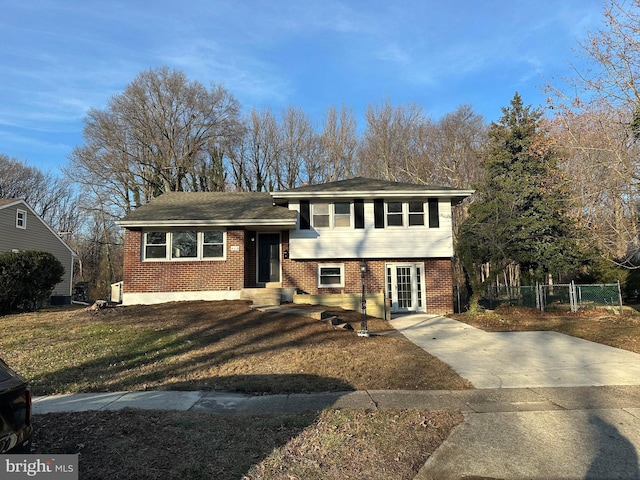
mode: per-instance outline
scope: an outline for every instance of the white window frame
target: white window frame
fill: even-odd
[[[417,201],[409,201],[406,203],[407,207],[407,226],[411,228],[411,227],[415,227],[422,228],[426,227],[428,223],[428,219],[426,214],[428,209],[428,206],[425,210],[425,202],[416,200]],[[416,224],[412,225],[411,222],[412,216],[418,216],[421,215],[422,219],[422,224]],[[414,211],[411,211],[411,205],[412,203],[416,204],[420,204],[422,206],[422,210],[418,212]]]
[[[311,206],[311,223],[314,228],[331,228],[332,224],[332,202],[314,202]],[[324,225],[320,226],[316,225],[316,217],[320,217],[320,216],[324,217],[328,217],[328,225]],[[321,212],[323,213],[317,213],[316,210],[320,205],[327,206],[327,213]]]
[[[353,208],[353,202],[345,201],[337,201],[332,203],[331,214],[331,221],[333,228],[353,228],[353,219],[354,215]],[[349,208],[349,213],[337,214],[336,211],[336,204],[347,204]],[[343,220],[348,214],[349,225],[337,225],[336,218],[339,217]]]
[[[317,280],[318,288],[337,288],[344,287],[345,281],[345,276],[344,263],[319,263],[317,273]],[[336,268],[340,270],[340,279],[339,283],[325,284],[322,283],[322,270],[330,268],[332,269]]]
[[[26,230],[27,226],[27,211],[21,209],[17,209],[16,212],[16,228],[22,229]]]
[[[353,201],[345,200],[347,201],[320,202],[312,203],[311,206],[310,222],[312,227],[316,229],[345,229],[354,227],[354,210]],[[344,204],[349,204],[349,225],[344,225],[340,226],[336,225],[336,217],[340,216],[344,218],[348,214],[336,214],[335,209],[337,204]],[[324,226],[320,226],[316,225],[315,218],[317,216],[328,216],[328,225]],[[317,213],[316,209],[318,205],[327,205],[327,213]]]
[[[397,201],[393,201],[385,201],[384,206],[384,216],[385,228],[395,229],[406,228],[414,229],[421,228],[428,228],[428,206],[426,202],[418,200]],[[412,215],[417,215],[422,213],[423,224],[419,225],[411,225],[410,220]],[[402,218],[402,225],[389,225],[389,215],[393,215]],[[414,212],[410,211],[410,203],[417,203],[422,204],[423,212]],[[401,212],[389,212],[389,204],[401,204],[402,209]]]
[[[155,229],[143,231],[141,250],[142,261],[147,262],[177,262],[200,261],[222,261],[226,260],[227,231],[223,229],[208,229],[204,230],[190,229],[177,229],[169,230]],[[180,257],[174,256],[173,247],[173,235],[177,232],[184,232],[186,231],[196,231],[197,237],[196,252],[196,256],[190,257]],[[222,244],[222,256],[218,257],[204,257],[204,245],[215,245],[211,243],[204,244],[204,231],[220,231],[223,233]],[[147,250],[147,246],[153,246],[153,244],[147,244],[147,234],[157,232],[165,234],[165,253],[164,257],[156,258],[147,258],[146,254]],[[158,247],[163,244],[157,244]]]

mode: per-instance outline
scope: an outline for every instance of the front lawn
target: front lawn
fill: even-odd
[[[0,317],[4,333],[0,339],[0,356],[30,380],[35,394],[135,390],[224,390],[258,394],[373,389],[458,389],[471,387],[446,365],[404,339],[386,322],[369,318],[370,338],[359,338],[354,331],[338,330],[310,317],[253,311],[246,302],[186,302],[159,305],[111,308],[94,312],[83,309],[51,309],[40,312]],[[80,453],[79,470],[81,479],[258,479],[269,478],[340,479],[344,478],[411,479],[463,416],[459,412],[333,410],[294,415],[235,416],[192,412],[173,412],[130,410],[47,414],[34,416],[33,454]],[[334,311],[358,330],[361,317],[357,312]]]
[[[469,384],[443,363],[408,341],[383,320],[369,319],[369,328],[373,335],[368,338],[358,337],[355,332],[336,329],[310,317],[277,312],[261,312],[252,310],[247,302],[228,301],[224,302],[180,302],[157,305],[117,307],[96,311],[84,309],[50,309],[45,311],[0,317],[3,334],[0,338],[0,356],[29,380],[35,395],[76,392],[103,392],[133,390],[219,390],[258,394],[354,390],[363,389],[409,389],[426,390],[471,388]],[[360,316],[357,312],[337,311],[340,317],[359,329]]]

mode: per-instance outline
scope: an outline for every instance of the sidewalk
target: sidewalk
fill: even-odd
[[[33,404],[33,414],[68,411],[115,410],[123,408],[164,409],[246,415],[296,413],[326,408],[405,409],[450,409],[464,412],[465,419],[427,461],[417,475],[415,480],[480,478],[491,479],[639,479],[640,467],[637,453],[640,449],[640,386],[601,386],[597,387],[574,387],[491,389],[452,391],[369,391],[253,396],[215,392],[134,392],[78,394],[36,397]]]
[[[626,386],[574,387],[487,389],[448,391],[375,391],[331,392],[307,394],[289,394],[254,396],[240,394],[217,392],[152,391],[136,392],[89,393],[43,396],[33,398],[33,414],[97,410],[116,410],[126,408],[190,411],[247,415],[298,413],[326,408],[403,409],[417,409],[428,410],[447,409],[460,411],[464,413],[488,413],[562,411],[606,409],[636,409],[640,418],[640,386]]]

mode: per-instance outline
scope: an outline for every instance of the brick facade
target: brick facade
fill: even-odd
[[[217,261],[141,261],[142,241],[142,231],[127,229],[125,233],[124,264],[124,293],[216,291],[233,290],[256,286],[257,236],[255,231],[227,229],[226,259]],[[294,288],[298,291],[311,294],[350,293],[361,293],[360,259],[338,259],[334,261],[294,260],[287,258],[289,249],[289,231],[281,231],[282,287]],[[410,262],[425,262],[425,288],[427,313],[444,314],[453,312],[452,284],[452,264],[450,259],[409,258],[388,260],[395,263]],[[343,288],[317,288],[318,263],[344,263],[345,284]],[[370,293],[385,292],[385,259],[366,259],[367,270],[364,279],[366,291]],[[240,247],[232,252],[231,245]]]
[[[282,286],[296,288],[299,292],[311,294],[337,294],[341,293],[356,294],[361,292],[362,284],[359,259],[338,259],[330,261],[296,260],[284,259],[282,265]],[[385,266],[386,262],[399,263],[406,262],[410,263],[423,262],[425,267],[425,284],[426,307],[427,313],[434,314],[447,314],[453,312],[453,298],[452,263],[450,259],[413,258],[388,260],[382,259],[366,259],[366,265],[367,269],[364,278],[365,290],[369,293],[385,292],[386,273]],[[322,263],[344,263],[345,287],[337,288],[318,288],[318,266]]]
[[[142,231],[127,229],[125,233],[124,262],[124,272],[123,277],[125,293],[168,292],[235,290],[241,290],[245,285],[245,231],[240,229],[227,229],[226,260],[202,261],[142,261]],[[230,246],[239,246],[238,251],[231,251]]]

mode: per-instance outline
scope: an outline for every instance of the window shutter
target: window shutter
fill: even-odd
[[[310,229],[310,205],[308,200],[300,200],[300,229],[306,230]]]
[[[375,228],[384,228],[384,199],[374,199],[374,224]]]
[[[430,228],[439,228],[439,213],[438,198],[429,198],[428,203],[429,227]]]
[[[355,229],[364,229],[364,201],[361,199],[355,199],[354,201]]]

